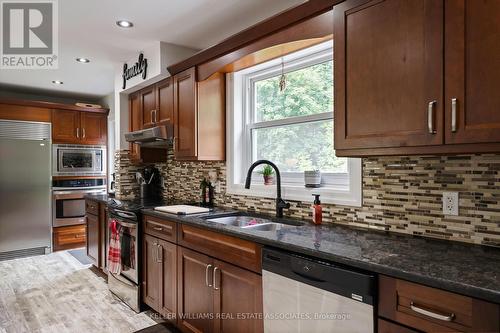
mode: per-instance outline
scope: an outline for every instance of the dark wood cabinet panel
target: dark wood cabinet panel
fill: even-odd
[[[160,266],[158,262],[159,249],[158,244],[158,238],[145,234],[143,237],[142,262],[142,301],[154,309],[158,310],[160,293]]]
[[[379,318],[377,322],[378,328],[378,333],[419,333],[416,331],[397,324]]]
[[[195,69],[193,68],[176,75],[174,78],[174,150],[176,158],[195,158],[197,155],[197,100],[197,86],[195,78]]]
[[[107,256],[106,241],[108,221],[107,204],[101,203],[99,205],[99,216],[100,232],[99,236],[100,242],[100,261],[99,268],[107,274]]]
[[[238,319],[238,314],[258,314],[262,313],[262,277],[257,274],[218,260],[214,260],[215,273],[213,274],[214,294],[214,311],[217,317],[214,321],[214,332],[229,332],[254,333],[263,332],[263,320],[256,318]],[[218,313],[228,317],[233,319],[227,319],[221,320],[221,316],[217,316]]]
[[[196,318],[196,314],[208,314],[213,313],[213,296],[212,279],[213,260],[209,257],[187,249],[182,247],[178,247],[178,311],[181,316],[178,320],[178,325],[183,331],[190,332],[213,332],[213,322],[210,318],[202,317]],[[183,313],[186,317],[182,318]]]
[[[81,136],[80,121],[80,111],[64,110],[52,110],[52,137],[53,143],[80,143]]]
[[[379,276],[379,294],[378,315],[410,327],[426,332],[498,332],[500,328],[500,306],[495,304],[441,290],[386,276]]]
[[[173,100],[173,89],[172,78],[168,78],[156,84],[156,91],[157,99],[156,106],[155,121],[160,125],[165,125],[173,122],[174,103]]]
[[[158,240],[159,266],[159,278],[160,282],[158,311],[168,320],[175,321],[177,313],[177,245],[171,243],[163,240]]]
[[[103,145],[107,145],[107,115],[98,113],[85,112],[81,112],[80,117],[81,131],[82,131],[81,135],[82,143],[88,144]]]
[[[86,244],[86,227],[85,223],[80,225],[57,227],[53,228],[53,251],[57,251],[75,248],[84,247]]]
[[[500,95],[498,91],[500,83],[500,1],[448,0],[445,4],[445,95],[446,119],[445,123],[446,143],[479,143],[500,142]]]
[[[374,1],[358,0],[349,0],[334,7],[335,108],[335,149],[394,147],[443,144],[443,110],[442,101],[443,63],[442,59],[443,31],[442,23],[443,5],[442,1],[426,0],[404,1],[398,0]]]
[[[95,266],[99,267],[100,261],[100,255],[99,251],[100,247],[100,241],[99,237],[100,233],[99,228],[100,228],[99,224],[99,220],[98,216],[87,213],[86,218],[86,253],[88,258],[92,261]]]
[[[139,92],[139,96],[141,105],[140,107],[142,110],[142,128],[147,128],[155,126],[155,118],[154,114],[156,111],[156,98],[155,85],[147,87]]]
[[[138,94],[133,94],[129,96],[129,131],[136,131],[142,129],[142,112],[140,104],[140,99]],[[131,158],[134,161],[140,161],[141,157],[140,152],[140,147],[138,144],[134,144],[130,143],[129,146]]]
[[[147,215],[144,215],[143,220],[143,229],[144,233],[175,243],[177,239],[177,223],[170,221]]]

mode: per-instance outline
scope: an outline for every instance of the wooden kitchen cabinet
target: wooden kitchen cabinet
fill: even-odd
[[[417,0],[413,1],[399,0],[350,0],[334,7],[335,111],[335,150],[428,145],[438,145],[443,143],[443,111],[442,88],[443,76],[442,51],[443,45],[442,28],[443,2],[431,0]]]
[[[105,145],[107,142],[107,114],[95,112],[88,112],[69,110],[61,110],[57,109],[52,111],[52,139],[54,143],[82,144]]]
[[[173,113],[174,107],[173,96],[173,87],[172,78],[170,77],[163,80],[156,84],[156,98],[157,96],[156,105],[156,109],[157,111],[155,115],[156,121],[159,125],[165,125],[173,122]]]
[[[213,274],[214,296],[214,312],[221,315],[214,320],[214,332],[230,332],[253,333],[263,332],[263,321],[256,316],[243,319],[238,319],[238,314],[261,314],[263,310],[262,289],[262,276],[225,262],[214,260],[214,267],[215,273]],[[233,319],[220,319],[228,315]]]
[[[80,143],[80,135],[79,131],[80,125],[80,115],[79,111],[67,110],[52,110],[52,139],[54,143]]]
[[[223,74],[217,72],[205,81],[196,82],[196,71],[194,67],[174,76],[173,80],[174,132],[174,150],[175,158],[179,160],[225,160],[225,82]]]
[[[189,332],[213,332],[213,319],[201,316],[201,315],[214,313],[214,292],[212,286],[212,278],[213,258],[182,247],[178,247],[178,311],[180,315],[178,322],[178,326],[184,331]],[[185,314],[185,318],[181,317]]]
[[[497,92],[500,73],[500,61],[498,57],[500,50],[500,3],[496,1],[452,0],[439,1],[429,0],[406,1],[402,0],[348,0],[334,7],[334,29],[335,89],[334,125],[335,149],[338,156],[355,156],[500,152],[500,96]]]
[[[84,243],[86,250],[87,257],[91,260],[93,265],[105,272],[106,272],[106,259],[107,261],[106,244],[107,214],[106,204],[90,199],[86,199],[85,203],[86,215],[86,223]]]
[[[100,267],[100,231],[99,220],[98,216],[90,214],[86,214],[86,252],[87,256],[92,262],[95,266]]]
[[[158,310],[160,293],[160,266],[157,261],[158,249],[158,238],[146,234],[143,236],[142,265],[142,298],[143,302],[152,308]]]
[[[456,144],[500,142],[500,96],[498,92],[500,81],[500,1],[448,0],[445,3],[445,121],[446,143]]]
[[[156,95],[155,86],[153,85],[148,87],[141,90],[138,95],[139,95],[141,105],[142,113],[142,128],[147,128],[155,126],[155,117],[154,113],[156,112]]]
[[[500,332],[500,305],[457,294],[382,275],[379,278],[379,294],[378,315],[408,327],[425,332]]]
[[[53,250],[57,251],[81,247],[85,246],[86,242],[86,224],[77,225],[58,227],[53,227]]]

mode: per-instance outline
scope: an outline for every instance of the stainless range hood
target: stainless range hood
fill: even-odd
[[[127,142],[129,142],[141,145],[141,147],[156,148],[168,148],[172,141],[173,135],[173,129],[172,125],[163,125],[150,128],[127,133],[125,133],[125,138]]]

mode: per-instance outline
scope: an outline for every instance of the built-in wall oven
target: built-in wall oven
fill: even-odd
[[[106,146],[79,145],[55,144],[52,151],[52,176],[106,176]]]
[[[84,196],[87,194],[106,194],[106,178],[92,178],[90,179],[59,179],[53,180],[52,194],[53,202],[53,206],[52,223],[53,227],[58,227],[82,224],[86,223],[85,216],[85,200]]]

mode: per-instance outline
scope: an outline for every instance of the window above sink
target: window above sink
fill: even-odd
[[[322,202],[357,206],[361,206],[361,159],[336,158],[333,146],[333,49],[331,40],[249,68],[227,75],[228,96],[227,115],[228,152],[227,156],[228,176],[227,193],[253,196],[274,197],[276,191],[274,186],[264,186],[261,176],[254,175],[252,189],[243,189],[244,178],[249,166],[257,160],[266,159],[275,163],[280,169],[284,199],[306,201],[313,201],[312,193],[321,194]],[[305,188],[303,172],[308,170],[320,170],[322,179],[320,188]]]

